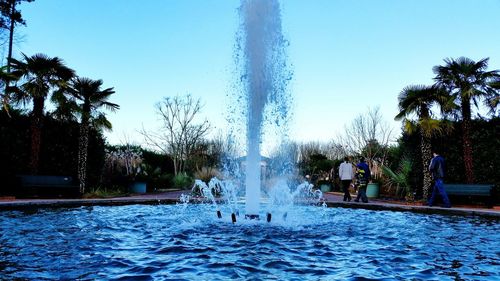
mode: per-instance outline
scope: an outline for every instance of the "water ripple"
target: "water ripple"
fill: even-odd
[[[459,280],[500,279],[500,227],[497,221],[473,218],[343,209],[325,209],[319,217],[317,209],[306,207],[289,212],[286,222],[246,221],[239,217],[237,224],[232,224],[229,218],[217,219],[211,205],[200,205],[187,207],[173,206],[131,206],[4,212],[0,218],[0,280],[214,280],[240,279],[250,280]]]

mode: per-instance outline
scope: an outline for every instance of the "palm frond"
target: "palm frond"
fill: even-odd
[[[117,104],[109,102],[102,102],[101,105],[105,107],[108,110],[112,112],[114,112],[120,108],[121,107]]]
[[[420,129],[421,127],[421,132],[424,136],[429,138],[433,136],[434,135],[443,135],[444,132],[442,126],[441,127],[442,121],[440,120],[432,119],[428,118],[430,119],[421,120],[419,123]]]
[[[107,131],[112,131],[112,125],[110,121],[108,120],[104,114],[100,114],[93,118],[92,121],[92,126],[97,129],[103,129]]]
[[[99,109],[102,108],[113,112],[119,109],[119,105],[111,102],[107,101],[115,92],[112,88],[101,89],[103,82],[102,80],[95,80],[84,77],[75,77],[70,82],[66,90],[66,94],[70,96],[77,101],[81,116],[85,120],[91,119],[90,121],[95,128],[111,130],[112,127],[110,122],[105,117],[104,113],[100,112]]]
[[[387,183],[390,189],[395,189],[396,194],[402,197],[406,196],[411,190],[411,186],[409,181],[409,177],[412,169],[412,162],[407,158],[403,158],[400,163],[397,172],[392,171],[388,166],[382,165],[382,170],[383,174],[387,177]]]
[[[405,132],[411,135],[418,131],[418,126],[416,122],[407,119],[405,120],[404,121],[404,125],[403,127]]]

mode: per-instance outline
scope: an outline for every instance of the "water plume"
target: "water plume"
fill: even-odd
[[[283,126],[288,116],[288,100],[283,98],[286,94],[286,84],[289,80],[291,75],[287,72],[284,50],[287,43],[282,34],[280,2],[276,0],[241,0],[240,15],[242,22],[242,36],[238,40],[243,46],[244,67],[241,81],[246,98],[246,145],[247,151],[245,177],[245,186],[246,214],[259,215],[259,203],[261,195],[261,156],[263,129],[263,125],[266,120],[265,112],[271,113],[272,121],[276,127]]]

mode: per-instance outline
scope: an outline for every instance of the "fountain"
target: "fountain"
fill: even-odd
[[[261,180],[267,176],[261,174],[261,144],[265,141],[266,129],[279,148],[279,161],[275,161],[281,167],[271,167],[275,174],[275,182],[266,196],[267,205],[266,216],[266,221],[270,222],[272,218],[272,213],[277,213],[283,218],[287,218],[288,210],[296,201],[317,204],[322,198],[322,192],[312,190],[312,185],[305,181],[292,190],[287,179],[291,179],[293,162],[287,146],[288,140],[288,123],[290,102],[291,98],[287,89],[287,84],[292,75],[288,68],[286,61],[286,50],[287,42],[282,34],[280,5],[278,0],[242,0],[239,10],[242,23],[237,38],[236,55],[239,77],[239,100],[246,103],[235,102],[233,106],[240,106],[244,103],[244,108],[233,110],[233,114],[241,113],[244,117],[239,119],[244,122],[246,155],[243,177],[240,173],[236,177],[245,178],[239,184],[235,184],[228,180],[213,179],[207,184],[199,180],[195,182],[194,188],[205,200],[213,205],[219,218],[222,216],[221,208],[213,194],[219,194],[230,210],[232,223],[236,222],[236,216],[239,212],[237,204],[237,195],[239,186],[244,185],[245,189],[245,219],[259,219],[263,194]],[[234,177],[235,171],[226,171],[227,178]],[[237,166],[233,163],[224,166],[233,168]]]
[[[245,192],[245,213],[247,218],[258,218],[260,209],[261,187],[261,147],[263,135],[263,127],[266,120],[265,112],[272,112],[278,126],[284,123],[288,116],[288,100],[286,94],[286,84],[290,76],[287,69],[284,53],[286,42],[282,35],[280,6],[278,0],[242,0],[240,8],[241,26],[241,33],[237,41],[242,45],[237,48],[244,53],[240,56],[243,58],[241,79],[246,107],[245,111],[246,115],[246,143]]]
[[[273,57],[273,51],[281,48],[280,44],[281,40],[281,32],[279,4],[275,1],[259,0],[242,1],[241,11],[244,22],[245,40],[246,69],[247,71],[246,79],[248,100],[247,125],[247,143],[246,176],[245,184],[246,190],[246,215],[251,217],[259,215],[259,208],[261,169],[260,165],[261,159],[261,154],[260,147],[262,132],[263,112],[271,92],[276,91],[274,87],[273,74],[271,70],[275,68]]]
[[[272,127],[271,134],[273,139],[280,147],[280,153],[284,155],[278,162],[281,167],[273,167],[283,179],[291,176],[291,156],[287,154],[287,123],[289,116],[290,98],[287,88],[287,83],[292,78],[286,62],[285,48],[287,43],[282,33],[280,4],[278,0],[242,0],[239,10],[241,19],[240,31],[237,36],[236,56],[239,76],[238,95],[238,100],[246,103],[235,102],[233,106],[240,106],[244,103],[244,108],[234,109],[233,114],[241,113],[244,117],[239,119],[244,122],[246,153],[245,165],[243,173],[244,180],[243,184],[245,188],[245,217],[251,219],[259,219],[262,192],[261,187],[261,178],[265,177],[261,172],[261,145],[264,140],[265,131]],[[236,212],[235,202],[237,185],[217,180],[207,185],[199,180],[195,184],[195,189],[199,189],[201,195],[214,205],[219,216],[221,208],[214,202],[213,193],[221,191],[224,200],[230,204],[232,215]],[[292,193],[284,180],[280,180],[273,188],[278,189],[284,194]],[[310,192],[311,186],[307,182],[296,190],[304,190],[305,185],[311,197],[321,198],[321,194]],[[282,196],[276,192],[273,192],[267,196]],[[275,200],[271,198],[270,202],[283,203],[282,200]],[[272,214],[268,213],[265,218],[270,221]],[[239,166],[233,163],[224,166],[231,167]],[[225,174],[231,174],[234,178],[234,171],[229,171]],[[292,203],[294,198],[289,196]]]
[[[497,221],[474,216],[467,217],[417,214],[412,213],[339,208],[320,208],[311,206],[291,207],[297,202],[318,202],[322,192],[312,190],[311,184],[305,181],[292,190],[286,175],[290,173],[290,161],[285,154],[283,168],[267,195],[265,210],[267,224],[254,220],[244,220],[235,228],[242,201],[238,193],[242,178],[220,180],[215,178],[207,182],[197,181],[195,187],[209,204],[188,205],[193,197],[183,194],[178,205],[83,206],[79,208],[43,208],[1,212],[0,218],[0,280],[210,280],[406,280],[454,280],[479,279],[498,280],[500,225]],[[287,110],[284,87],[289,76],[283,68],[283,45],[277,0],[242,0],[240,11],[243,19],[244,67],[242,78],[247,96],[247,170],[244,182],[246,186],[245,213],[255,218],[262,212],[260,180],[260,145],[265,134],[266,114],[270,104],[275,107],[281,132],[286,131],[282,121],[286,120]],[[278,151],[286,154],[286,148]]]

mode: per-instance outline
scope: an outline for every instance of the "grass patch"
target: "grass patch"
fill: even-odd
[[[126,190],[125,188],[119,187],[113,187],[109,188],[103,187],[93,187],[95,188],[90,188],[90,191],[86,193],[81,197],[86,198],[104,198],[121,197],[128,196],[129,194]]]

